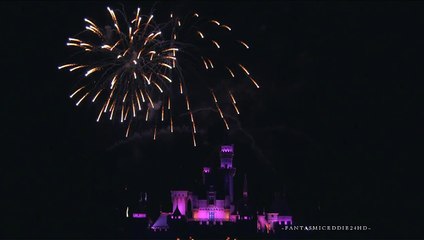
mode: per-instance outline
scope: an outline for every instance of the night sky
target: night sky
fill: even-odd
[[[69,98],[76,76],[58,70],[57,66],[67,61],[71,52],[65,45],[68,38],[84,29],[84,17],[98,19],[107,18],[106,7],[121,8],[118,2],[49,2],[1,2],[1,88],[3,149],[1,159],[2,201],[0,237],[15,238],[119,238],[118,231],[127,201],[135,202],[139,191],[149,191],[152,214],[157,214],[160,208],[170,210],[170,189],[175,188],[189,188],[194,185],[204,163],[218,161],[218,148],[220,144],[234,143],[236,152],[234,164],[237,169],[235,185],[236,195],[241,196],[242,174],[247,173],[249,180],[249,195],[258,206],[268,207],[275,191],[285,192],[296,224],[367,225],[373,229],[365,233],[352,232],[343,236],[357,238],[424,238],[422,227],[417,220],[422,214],[422,200],[421,161],[423,109],[423,62],[424,3],[420,2],[263,2],[157,2],[157,12],[173,9],[189,12],[196,9],[200,14],[221,20],[231,25],[236,34],[250,43],[252,49],[244,61],[262,86],[259,90],[247,90],[241,101],[240,129],[227,132],[219,118],[211,123],[199,140],[199,147],[193,148],[190,134],[162,135],[154,143],[150,137],[141,136],[125,139],[122,127],[107,120],[96,124],[97,110],[90,103],[75,107],[75,101]],[[129,13],[138,6],[149,8],[153,2],[121,2]],[[129,190],[128,196],[123,194],[125,185]]]

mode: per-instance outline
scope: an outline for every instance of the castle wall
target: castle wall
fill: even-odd
[[[230,213],[229,209],[218,208],[214,207],[207,207],[209,208],[204,208],[193,210],[193,220],[198,221],[230,221]]]

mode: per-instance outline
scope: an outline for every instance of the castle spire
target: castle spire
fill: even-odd
[[[247,198],[248,196],[248,191],[247,178],[247,174],[244,174],[244,178],[243,193],[243,197]]]

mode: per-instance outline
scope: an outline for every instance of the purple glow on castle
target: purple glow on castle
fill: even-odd
[[[225,146],[221,146],[221,152],[224,153],[231,153],[235,152],[233,150],[233,146],[231,145],[223,145]]]
[[[132,216],[134,218],[146,218],[146,214],[144,213],[133,213]]]
[[[207,207],[209,208],[200,209],[196,211],[193,211],[193,220],[196,221],[230,221],[230,211],[223,208],[219,209],[218,209],[214,207]]]

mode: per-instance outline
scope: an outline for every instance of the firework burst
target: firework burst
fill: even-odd
[[[83,77],[69,97],[76,99],[77,106],[84,102],[99,103],[98,122],[103,118],[116,119],[126,126],[126,138],[133,132],[149,128],[154,129],[152,138],[156,141],[158,128],[167,128],[170,132],[174,132],[174,118],[185,114],[191,126],[193,143],[196,147],[196,117],[193,112],[193,99],[195,103],[199,96],[209,96],[206,101],[213,107],[223,121],[225,128],[230,129],[221,105],[225,103],[230,103],[236,114],[240,114],[236,99],[232,90],[230,82],[237,77],[250,81],[254,87],[260,88],[244,64],[238,62],[226,63],[228,50],[235,46],[226,45],[218,39],[226,39],[232,28],[215,20],[202,19],[197,12],[179,19],[171,13],[168,19],[162,23],[156,22],[153,14],[142,14],[139,7],[131,18],[127,18],[124,12],[107,7],[107,11],[110,16],[110,25],[101,27],[91,19],[84,19],[86,26],[84,31],[68,39],[67,46],[79,50],[78,61],[64,64],[57,68],[81,73]],[[237,48],[250,49],[245,41],[233,40]],[[200,72],[207,71],[207,73],[188,78],[187,72]],[[177,103],[183,107],[174,107]]]

